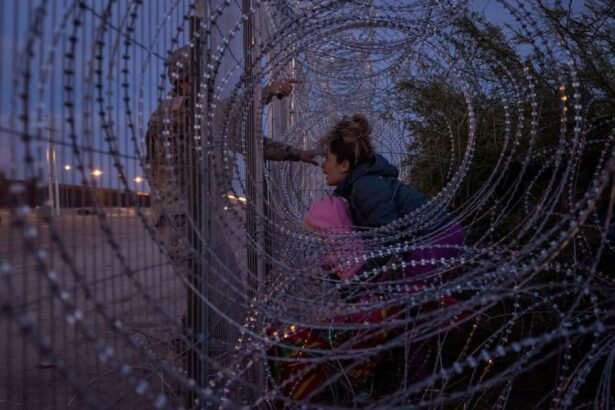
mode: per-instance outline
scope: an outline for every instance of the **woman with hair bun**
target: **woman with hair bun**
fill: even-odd
[[[347,200],[349,205],[354,225],[361,228],[374,228],[386,225],[416,210],[428,202],[428,198],[416,189],[398,180],[399,171],[383,157],[375,153],[371,140],[371,127],[367,119],[362,114],[356,114],[350,117],[344,117],[324,136],[321,142],[326,148],[326,154],[322,169],[328,186],[335,186],[334,194]],[[464,232],[460,225],[444,209],[438,209],[428,224],[419,231],[420,235],[436,234],[428,238],[430,246],[413,252],[406,256],[406,261],[415,260],[439,260],[458,256],[464,240]],[[406,277],[425,274],[435,269],[433,265],[417,263],[414,267],[410,266],[405,269]]]

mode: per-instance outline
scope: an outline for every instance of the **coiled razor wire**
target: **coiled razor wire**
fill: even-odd
[[[19,38],[12,47],[3,39],[2,88],[3,171],[10,182],[10,219],[3,228],[0,299],[5,318],[71,387],[71,395],[52,397],[97,409],[130,404],[139,408],[313,408],[612,408],[615,349],[613,254],[615,51],[615,10],[610,2],[512,1],[482,2],[460,1],[174,1],[164,5],[128,0],[99,3],[35,1],[4,6],[4,30]],[[327,237],[306,231],[301,220],[311,203],[329,193],[318,167],[285,161],[253,167],[253,142],[265,134],[299,148],[313,148],[337,118],[359,112],[370,118],[375,148],[400,168],[400,178],[431,195],[430,203],[386,226]],[[200,55],[187,157],[195,170],[190,193],[204,210],[186,215],[187,230],[161,201],[155,183],[145,189],[179,240],[181,253],[201,267],[208,286],[200,287],[173,260],[148,206],[132,206],[139,231],[133,240],[150,244],[156,262],[125,249],[125,239],[96,190],[106,186],[134,195],[133,175],[151,176],[145,136],[150,115],[171,91],[166,74],[173,51],[187,44]],[[45,190],[51,175],[48,146],[57,145],[73,170],[72,182],[91,194],[95,239],[88,257],[69,236],[85,226],[62,227],[67,220],[29,205],[26,180]],[[467,232],[457,258],[404,261],[404,255],[428,248],[437,232],[425,233],[440,207],[446,207]],[[359,263],[374,267],[349,280],[334,280],[322,263],[323,254],[358,240],[363,245],[359,252],[337,252],[335,262],[349,268]],[[258,104],[257,90],[276,78],[300,79],[291,96],[267,106]],[[116,293],[97,289],[98,256],[113,261],[113,276],[130,304],[127,311],[117,307]],[[432,266],[424,286],[417,287],[402,280],[378,281],[379,275],[410,266]],[[200,333],[186,327],[185,294],[194,295],[212,321]],[[149,321],[168,333],[140,333],[123,319],[134,309],[146,310]],[[66,350],[73,338],[100,372],[93,379]],[[110,373],[115,382],[133,401],[111,400],[96,380]],[[380,311],[396,312],[379,321],[339,322],[334,318]],[[360,386],[350,382],[352,372],[374,357],[379,362]],[[297,389],[317,370],[326,375],[309,394],[296,400]],[[289,342],[301,331],[323,335],[330,345]],[[90,171],[103,160],[119,178],[104,180]],[[207,372],[198,378],[182,358],[190,351]],[[26,353],[7,364],[6,376],[25,371]],[[274,375],[275,363],[295,368],[284,380]],[[28,408],[26,395],[0,401]],[[13,341],[4,346],[7,359],[20,346]],[[258,276],[245,253],[262,265]],[[377,343],[366,343],[374,334],[387,334]],[[169,150],[167,168],[178,167]],[[53,331],[63,317],[62,337]],[[50,115],[56,134],[48,136]],[[170,303],[161,288],[176,295]],[[167,273],[149,274],[164,265]],[[459,303],[441,303],[450,296]]]

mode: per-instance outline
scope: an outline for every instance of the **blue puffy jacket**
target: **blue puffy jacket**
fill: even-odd
[[[427,197],[412,187],[400,182],[398,178],[399,173],[396,167],[392,165],[381,155],[376,154],[372,160],[363,163],[356,167],[342,182],[333,193],[342,197],[348,201],[354,224],[360,227],[379,227],[389,223],[416,210],[428,201]],[[440,210],[438,220],[431,224],[430,228],[434,229],[444,223],[448,217],[444,211]]]

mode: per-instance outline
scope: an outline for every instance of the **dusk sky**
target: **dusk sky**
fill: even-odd
[[[32,173],[46,179],[47,171],[46,151],[48,138],[56,138],[57,166],[61,182],[80,184],[81,178],[74,169],[67,171],[62,168],[67,165],[74,167],[76,162],[72,150],[71,129],[66,119],[70,115],[64,100],[73,102],[74,122],[77,145],[81,146],[85,168],[104,170],[100,182],[103,186],[119,187],[117,175],[109,150],[109,136],[114,139],[121,154],[127,177],[131,181],[137,176],[144,176],[134,147],[143,148],[142,139],[150,113],[154,111],[159,96],[164,94],[156,89],[161,85],[168,87],[167,81],[161,82],[160,76],[164,74],[162,57],[171,46],[171,38],[177,34],[183,10],[187,10],[188,1],[172,10],[158,2],[156,7],[137,10],[132,46],[128,50],[130,57],[127,78],[122,72],[124,65],[121,55],[126,51],[120,31],[125,33],[130,22],[126,11],[129,1],[123,0],[113,7],[111,25],[104,36],[103,77],[101,90],[87,85],[96,61],[92,54],[92,45],[101,21],[101,2],[94,2],[95,6],[81,14],[80,9],[71,9],[60,2],[46,2],[52,7],[40,28],[42,35],[34,41],[34,58],[29,62],[32,78],[28,96],[29,132],[35,143],[30,144],[35,163],[29,174],[24,165],[25,147],[20,141],[24,123],[19,120],[25,107],[18,96],[23,90],[24,56],[23,52],[32,22],[26,18],[35,14],[28,11],[29,2],[3,2],[0,6],[1,17],[0,36],[0,169],[12,178],[22,178]],[[473,9],[482,13],[490,20],[499,24],[514,23],[512,16],[495,0],[477,0],[470,3]],[[220,72],[225,73],[234,68],[236,72],[227,79],[229,85],[238,79],[236,62],[231,56],[222,65]],[[103,94],[109,133],[105,131],[99,113],[101,108],[97,102],[98,92]],[[73,35],[78,39],[74,53],[74,67],[66,66],[71,60],[64,57],[70,50],[69,38]],[[76,29],[72,22],[79,14],[84,24]],[[179,37],[179,44],[187,44],[186,29]],[[234,41],[235,53],[240,53],[241,37]],[[135,133],[129,132],[128,123],[129,119],[135,124]],[[67,88],[70,79],[75,91],[72,97]],[[129,107],[123,99],[125,93],[131,97]],[[65,71],[74,69],[74,77],[65,76]],[[230,16],[227,21],[236,21],[236,17]],[[132,112],[130,117],[125,114],[128,109]],[[53,123],[55,130],[49,130]]]

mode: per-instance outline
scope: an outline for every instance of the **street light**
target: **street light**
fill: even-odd
[[[101,176],[103,173],[102,171],[98,169],[94,169],[91,174],[92,176],[97,177]]]
[[[59,187],[56,153],[55,142],[55,132],[54,119],[52,116],[48,130],[47,153],[46,153],[48,169],[48,202],[51,206],[52,214],[55,216],[59,216],[60,212]]]
[[[230,200],[232,202],[238,202],[245,203],[247,202],[247,198],[244,196],[238,196],[231,194],[224,194],[223,197]]]
[[[142,177],[138,176],[136,176],[133,180],[135,183],[136,203],[136,204],[140,206],[141,204],[140,197],[138,196],[142,195],[142,192],[140,192],[138,185],[142,183],[144,180]]]
[[[64,167],[64,168],[66,171],[70,171],[72,167],[70,166],[72,165],[66,164]]]

